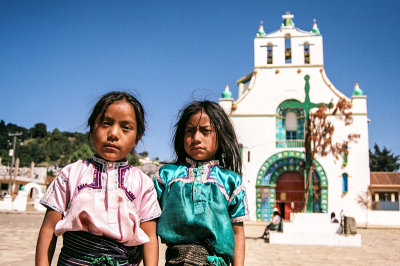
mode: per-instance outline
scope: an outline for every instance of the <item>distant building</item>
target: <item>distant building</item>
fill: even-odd
[[[346,96],[334,86],[325,73],[323,51],[323,38],[315,21],[311,31],[304,31],[296,28],[293,20],[294,16],[288,13],[282,17],[284,22],[277,31],[270,33],[264,32],[264,25],[260,26],[254,41],[254,68],[251,73],[238,80],[238,99],[234,100],[228,86],[223,93],[219,103],[229,115],[233,122],[241,148],[243,167],[243,180],[247,191],[252,220],[267,221],[271,219],[273,208],[278,208],[284,219],[289,219],[291,212],[301,212],[304,200],[305,186],[304,172],[301,167],[305,160],[304,143],[305,99],[312,103],[337,103],[341,97],[351,101],[354,120],[352,125],[346,127],[337,115],[332,118],[335,124],[334,142],[342,140],[349,134],[361,134],[358,142],[349,144],[349,157],[335,162],[333,156],[317,157],[315,161],[316,166],[312,179],[313,198],[306,212],[338,213],[342,210],[347,214],[361,220],[365,219],[364,209],[357,202],[358,196],[369,189],[370,181],[368,134],[367,100],[357,83],[351,97]]]
[[[371,200],[372,210],[393,211],[399,211],[400,207],[399,203],[400,185],[400,173],[392,172],[371,172],[370,179],[370,190],[372,198]]]
[[[18,162],[16,162],[17,167],[13,168],[10,173],[10,167],[6,166],[0,164],[0,183],[1,187],[0,192],[2,197],[7,194],[9,190],[10,174],[12,178],[11,179],[12,183],[11,190],[13,195],[16,195],[21,188],[29,183],[35,183],[42,187],[43,192],[46,188],[47,168],[45,167],[34,167],[33,162],[29,168],[25,167],[18,167]],[[30,198],[34,198],[36,192],[33,190],[28,192]]]

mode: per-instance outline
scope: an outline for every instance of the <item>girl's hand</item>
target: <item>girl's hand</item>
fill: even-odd
[[[62,214],[54,210],[48,208],[45,215],[39,234],[37,242],[35,260],[35,265],[38,266],[46,265],[50,265],[53,257],[56,245],[57,239],[54,233],[55,229],[55,224],[62,219]]]
[[[245,253],[245,236],[243,222],[239,223],[233,223],[232,226],[234,234],[235,245],[234,252],[234,257],[233,266],[242,266],[244,265]]]
[[[156,232],[156,221],[154,220],[149,220],[151,221],[147,221],[140,224],[141,229],[146,233],[150,240],[149,242],[143,245],[144,257],[144,265],[151,265],[158,266],[159,254],[158,238]]]

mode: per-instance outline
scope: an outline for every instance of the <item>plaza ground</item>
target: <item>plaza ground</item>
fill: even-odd
[[[356,247],[304,246],[296,245],[271,245],[258,238],[262,233],[264,229],[265,223],[260,223],[250,222],[245,224],[246,240],[246,256],[245,265],[350,265],[394,265],[398,264],[398,252],[400,249],[400,229],[357,229],[362,236],[362,247]],[[34,265],[34,259],[37,236],[42,222],[43,214],[35,212],[23,213],[14,213],[0,212],[0,265]],[[59,237],[55,256],[52,265],[56,265],[57,258],[62,244],[62,238]],[[164,258],[165,246],[160,244],[160,258],[159,265],[164,265]]]

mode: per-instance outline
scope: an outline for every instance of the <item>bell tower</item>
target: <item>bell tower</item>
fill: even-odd
[[[315,19],[311,31],[304,31],[294,27],[295,25],[293,21],[294,15],[288,12],[282,16],[283,21],[279,30],[270,34],[266,34],[264,30],[264,26],[262,22],[257,33],[254,43],[254,64],[255,68],[265,68],[310,67],[314,66],[323,67],[323,47],[322,38]]]

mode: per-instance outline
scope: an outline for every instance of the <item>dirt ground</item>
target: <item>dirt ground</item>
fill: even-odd
[[[258,237],[262,234],[265,224],[261,223],[250,222],[245,224],[246,240],[246,254],[245,265],[360,265],[398,265],[399,261],[398,254],[400,250],[400,229],[358,229],[358,233],[360,233],[362,238],[362,247],[356,247],[306,246],[298,245],[274,245],[268,244]],[[42,222],[43,214],[35,212],[23,213],[12,213],[0,212],[0,265],[34,265],[34,259],[37,236]],[[52,265],[56,265],[59,252],[62,244],[61,237],[58,240],[56,252]],[[164,260],[165,246],[160,244],[160,256],[159,265],[164,265]]]

